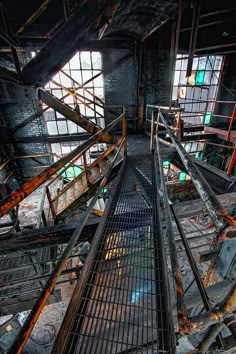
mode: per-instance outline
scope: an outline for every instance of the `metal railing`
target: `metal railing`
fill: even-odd
[[[53,273],[51,274],[31,311],[9,352],[10,353],[21,353],[34,327],[34,326],[40,315],[64,268],[71,254],[71,253],[77,242],[90,215],[95,204],[104,187],[105,187],[122,148],[123,148],[125,158],[127,153],[127,146],[126,125],[125,114],[123,114],[105,128],[96,134],[80,147],[81,149],[77,156],[81,156],[85,151],[97,141],[104,132],[107,132],[119,122],[122,121],[123,128],[123,132],[121,141],[114,158],[108,170],[102,180],[85,213],[82,217],[71,237],[60,258],[55,266]]]
[[[215,255],[216,257],[220,238],[222,234],[226,235],[229,230],[235,233],[235,226],[236,222],[229,216],[222,206],[212,190],[195,165],[192,158],[188,155],[174,133],[175,132],[165,118],[159,106],[154,106],[152,114],[152,134],[155,134],[156,146],[152,135],[150,149],[157,157],[159,168],[158,174],[160,178],[160,191],[163,202],[166,220],[170,254],[173,278],[175,282],[177,301],[178,320],[180,333],[190,333],[197,331],[205,326],[211,326],[209,332],[214,339],[218,342],[219,348],[222,344],[220,334],[221,326],[219,331],[215,331],[215,326],[226,318],[232,316],[231,313],[235,305],[235,300],[229,304],[235,294],[235,282],[224,300],[219,306],[220,312],[217,320],[214,316],[218,310],[210,302],[205,287],[210,284],[204,280],[210,279],[214,271],[215,262],[210,265],[203,282],[199,273],[185,234],[173,207],[168,199],[165,177],[163,171],[159,142],[164,140],[159,138],[158,131],[159,127],[165,127],[166,133],[171,140],[171,146],[175,148],[186,171],[191,178],[210,216],[218,231],[218,237],[216,238]],[[186,254],[202,299],[202,302],[206,312],[192,318],[188,316],[184,300],[184,294],[180,269],[178,265],[178,259],[172,225],[172,218],[172,214],[183,243]],[[208,348],[211,343],[207,335],[200,344],[199,348]],[[156,124],[156,130],[153,128]]]
[[[91,174],[95,166],[97,166],[101,161],[105,159],[109,156],[112,157],[111,153],[114,153],[121,143],[123,138],[125,137],[125,142],[123,146],[123,152],[126,156],[127,143],[126,145],[126,118],[125,113],[123,113],[105,128],[98,133],[91,137],[90,139],[80,146],[79,153],[69,162],[60,170],[57,173],[45,186],[45,191],[47,198],[44,203],[44,207],[42,209],[42,217],[44,217],[43,223],[45,224],[45,221],[50,223],[50,218],[57,222],[58,216],[57,209],[57,205],[62,197],[66,195],[67,191],[72,190],[80,180],[83,185],[84,190],[87,190],[93,183],[91,176]],[[88,162],[88,157],[91,148],[92,148],[98,144],[101,134],[110,130],[119,123],[123,124],[122,125],[122,136],[117,141],[112,144],[109,144],[108,149],[101,153],[99,157],[93,161],[90,158],[90,165]],[[63,177],[72,166],[77,166],[77,162],[82,159],[82,165],[80,164],[81,173],[61,188],[58,188],[58,182],[63,179]],[[47,203],[49,207],[47,211],[47,209]],[[71,204],[73,201],[71,199]],[[101,175],[98,176],[101,178]]]

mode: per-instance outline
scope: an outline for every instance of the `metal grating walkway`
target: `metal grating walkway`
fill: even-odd
[[[155,225],[158,221],[155,213],[157,198],[152,182],[153,161],[151,156],[129,158],[120,180],[119,192],[114,196],[103,231],[103,236],[92,265],[92,270],[80,301],[73,325],[71,328],[65,348],[64,353],[89,353],[93,354],[100,353],[170,353],[171,342],[169,330],[171,326],[168,321],[167,289],[163,263],[163,247],[161,247],[161,235],[157,234]]]

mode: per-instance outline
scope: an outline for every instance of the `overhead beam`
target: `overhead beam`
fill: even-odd
[[[22,76],[26,84],[36,84],[37,82],[43,85],[51,79],[70,59],[76,52],[78,49],[77,42],[85,33],[102,15],[104,11],[113,6],[117,1],[112,1],[106,0],[95,2],[93,0],[89,0],[81,7],[77,7],[65,23],[30,62],[26,65],[22,72]]]
[[[227,130],[223,130],[218,128],[207,126],[205,126],[205,132],[210,133],[216,134],[219,138],[225,141],[229,141],[235,144],[236,144],[236,131],[231,130],[229,135],[228,137],[228,132]]]
[[[45,11],[49,4],[53,0],[45,0],[38,9],[26,20],[25,24],[21,26],[17,32],[17,36],[18,35],[24,32],[27,27],[34,22],[35,22],[38,17]]]
[[[80,134],[76,134],[68,135],[70,134],[64,135],[46,136],[45,139],[46,142],[50,143],[69,142],[78,142],[85,141],[91,137],[91,135],[90,134],[82,133],[78,133]],[[40,136],[27,136],[29,137],[19,138],[15,138],[14,140],[14,144],[27,144],[38,143],[42,143],[42,137]]]
[[[101,130],[101,128],[81,115],[79,113],[72,109],[67,105],[62,102],[53,95],[44,90],[40,89],[39,91],[40,99],[46,104],[55,110],[81,127],[91,134],[94,134]],[[112,143],[113,139],[109,134],[105,133],[101,136],[101,140],[107,143]]]

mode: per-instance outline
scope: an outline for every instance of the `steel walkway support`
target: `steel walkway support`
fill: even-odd
[[[159,201],[153,165],[153,157],[128,158],[117,185],[115,194],[106,211],[102,222],[94,238],[93,249],[89,254],[63,322],[54,347],[53,353],[94,353],[122,353],[135,352],[140,353],[157,352],[174,353],[174,334],[168,290],[165,251],[158,205]],[[147,176],[146,180],[141,181],[137,177],[135,169],[138,169]],[[127,222],[136,223],[136,227],[131,230],[127,228]],[[144,197],[148,189],[151,196],[151,203]]]

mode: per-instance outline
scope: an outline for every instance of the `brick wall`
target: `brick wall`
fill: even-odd
[[[0,107],[2,115],[7,125],[8,129],[9,140],[14,144],[15,154],[18,155],[46,154],[50,152],[50,148],[48,143],[45,140],[47,133],[46,127],[42,115],[33,119],[31,122],[22,127],[17,130],[15,128],[36,113],[42,111],[37,96],[37,92],[34,87],[19,85],[15,84],[15,83],[1,82],[0,87]],[[29,178],[35,175],[43,169],[33,168],[42,165],[50,164],[51,160],[48,158],[37,157],[37,161],[28,159],[16,160],[16,166],[19,170],[16,176],[22,179]],[[17,138],[21,138],[21,139],[38,136],[42,137],[42,143],[32,144],[27,144],[17,143]]]
[[[169,105],[170,91],[171,84],[169,78],[169,50],[161,50],[157,40],[155,39],[153,40],[149,40],[145,42],[144,53],[145,80],[145,104],[154,104]]]
[[[130,127],[133,126],[132,121],[136,117],[137,93],[137,80],[138,62],[133,48],[129,49],[116,49],[105,49],[102,51],[104,78],[105,100],[106,105],[126,105],[126,116],[130,123],[129,122]],[[106,124],[109,124],[114,118],[111,114],[106,114]]]

